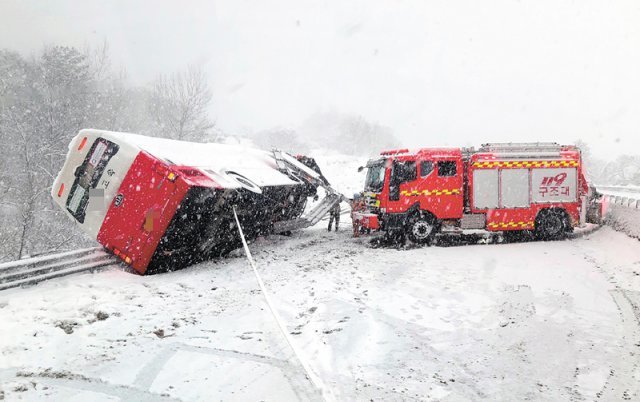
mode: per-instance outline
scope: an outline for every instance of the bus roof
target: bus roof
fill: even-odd
[[[225,183],[226,172],[235,172],[248,178],[259,186],[282,185],[290,185],[297,184],[286,175],[280,172],[269,152],[246,146],[214,143],[198,143],[144,136],[139,134],[115,132],[91,129],[80,130],[80,135],[91,135],[100,136],[120,144],[128,144],[148,153],[172,165],[193,167],[203,170],[205,174],[212,174],[212,179],[225,187],[228,185],[235,186],[233,182]]]

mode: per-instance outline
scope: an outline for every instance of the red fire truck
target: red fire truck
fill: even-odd
[[[414,242],[427,243],[444,225],[454,230],[483,229],[490,231],[533,231],[538,238],[557,239],[569,232],[583,220],[588,189],[588,184],[583,173],[580,150],[574,146],[566,146],[553,143],[507,143],[503,144],[483,144],[479,150],[472,148],[425,148],[413,151],[402,149],[382,152],[380,157],[368,161],[364,193],[366,209],[355,213],[354,218],[361,227],[374,230],[379,229],[392,233],[405,233]]]

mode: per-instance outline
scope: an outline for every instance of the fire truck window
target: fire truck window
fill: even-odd
[[[396,162],[394,165],[394,175],[396,179],[397,183],[402,183],[412,181],[417,178],[416,165],[416,161],[407,161],[405,162]]]
[[[379,164],[369,165],[367,175],[365,181],[365,191],[369,191],[373,192],[378,193],[382,191],[384,185],[385,175],[385,165],[381,163]]]
[[[395,161],[393,165],[390,183],[390,192],[389,199],[395,201],[399,200],[400,190],[399,184],[416,180],[417,176],[417,166],[415,161],[409,161],[401,162]]]
[[[429,175],[433,170],[433,163],[430,161],[421,161],[420,164],[420,177],[425,177]]]
[[[454,161],[441,161],[439,162],[438,163],[438,176],[455,176],[456,174],[456,162]]]

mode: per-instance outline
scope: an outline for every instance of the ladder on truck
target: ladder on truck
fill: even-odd
[[[537,142],[533,143],[491,143],[483,144],[477,152],[490,152],[496,155],[504,158],[521,159],[527,158],[530,159],[553,158],[559,158],[561,155],[561,151],[570,149],[574,150],[578,147],[570,146],[564,146],[554,142]]]
[[[321,178],[319,174],[290,155],[279,150],[273,150],[273,154],[278,170],[296,181],[302,181],[324,189],[327,195],[311,210],[298,218],[274,223],[274,233],[281,233],[304,228],[312,226],[316,224],[335,206],[347,198],[334,189]]]

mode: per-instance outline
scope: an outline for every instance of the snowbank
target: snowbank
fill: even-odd
[[[605,220],[605,222],[617,230],[621,231],[634,238],[640,239],[640,209],[626,206],[618,205],[611,203],[609,205],[607,214]]]

